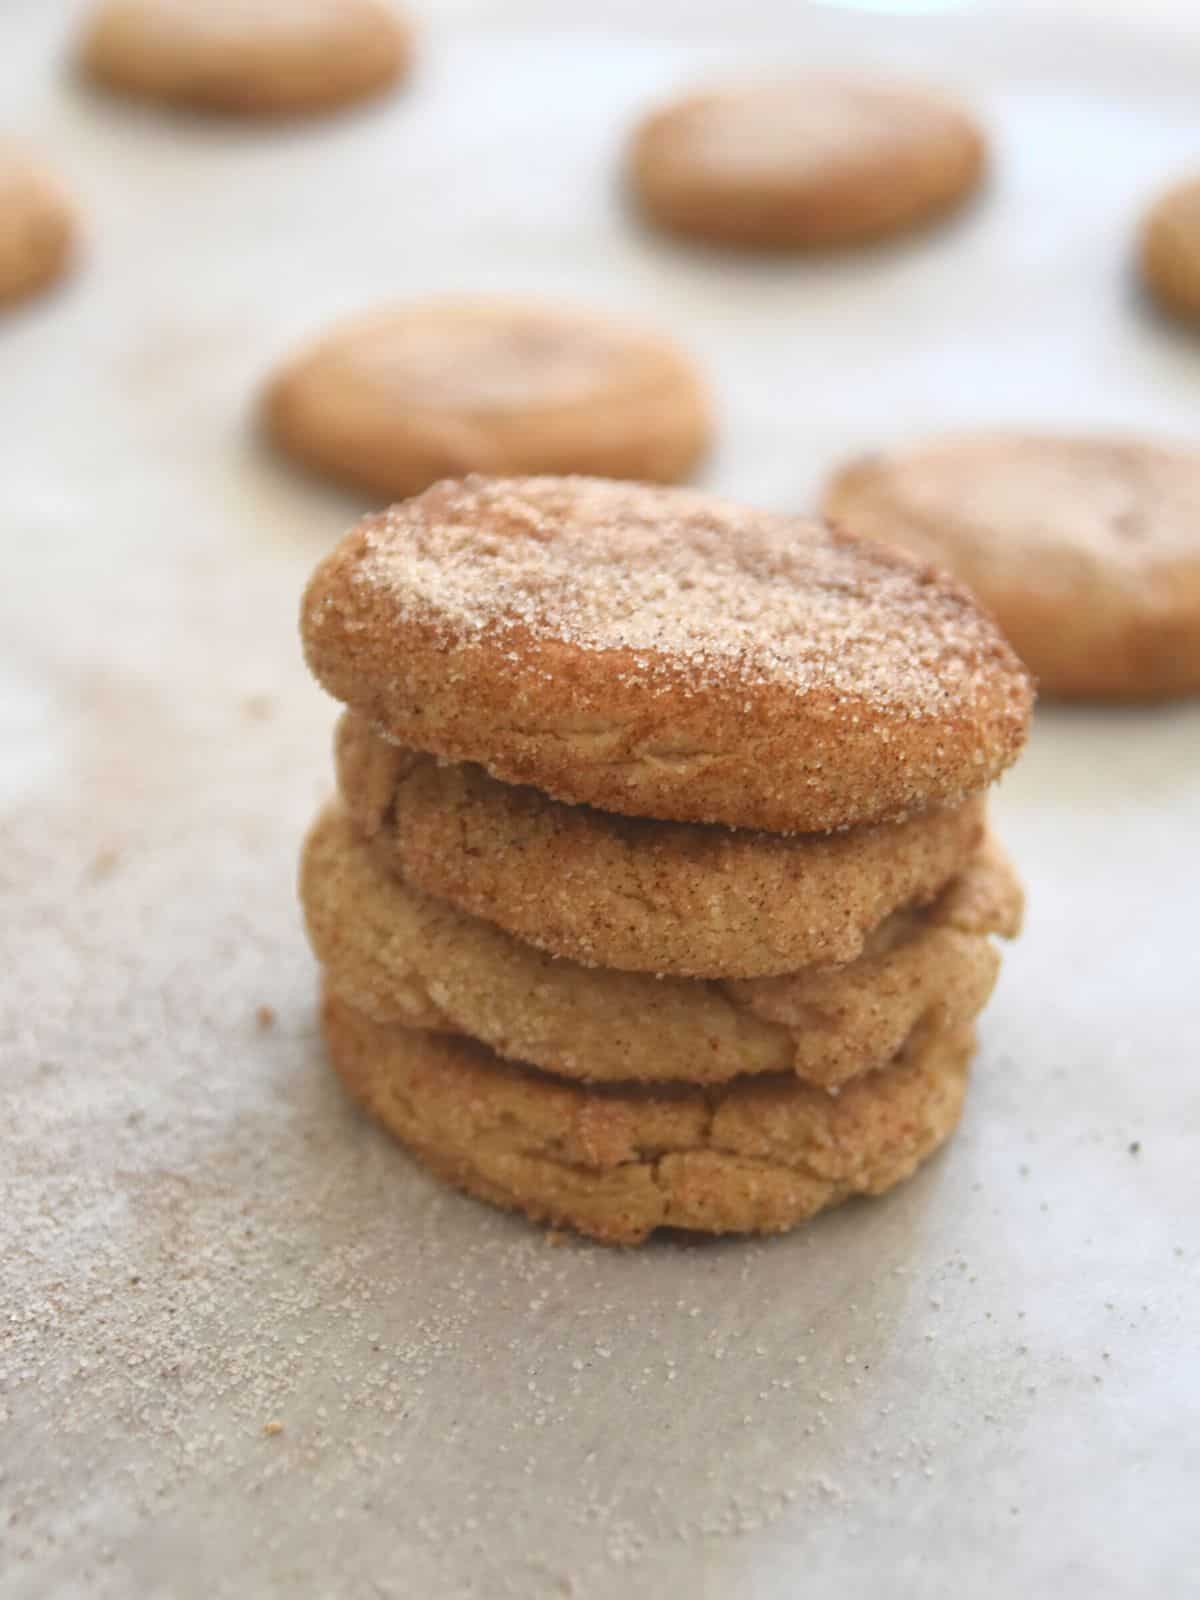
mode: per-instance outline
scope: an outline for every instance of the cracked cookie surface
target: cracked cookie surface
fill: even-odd
[[[971,1022],[990,996],[1000,962],[989,935],[1016,936],[1022,896],[1009,864],[993,841],[988,841],[953,883],[924,910],[899,912],[876,929],[860,959],[843,966],[810,968],[781,978],[724,983],[605,971],[550,957],[494,927],[414,889],[381,868],[342,810],[329,807],[305,841],[299,888],[313,947],[331,992],[372,1020],[474,1037],[501,1056],[578,1080],[719,1083],[740,1075],[788,1071],[827,1088],[884,1065],[923,1020],[942,1030]]]
[[[400,742],[451,760],[480,762],[495,778],[622,814],[792,833],[886,821],[981,790],[1014,760],[1026,735],[1032,698],[1028,677],[992,622],[954,581],[903,555],[810,522],[749,509],[693,491],[579,478],[476,479],[448,482],[358,524],[317,568],[302,603],[302,631],[308,663],[326,689]]]
[[[882,1193],[904,1179],[950,1135],[960,1115],[973,1039],[969,1030],[914,1035],[891,1065],[850,1082],[838,1095],[800,1083],[793,1075],[744,1080],[718,1090],[579,1087],[506,1063],[479,1044],[430,1032],[374,1023],[327,993],[321,1018],[333,1067],[356,1100],[439,1176],[483,1200],[612,1244],[637,1244],[660,1226],[711,1233],[780,1232],[851,1196]]]
[[[782,837],[719,827],[628,818],[551,800],[538,790],[500,783],[473,764],[446,764],[383,740],[360,718],[347,714],[336,731],[336,760],[340,792],[357,826],[389,864],[412,884],[550,953],[591,966],[690,977],[759,977],[784,973],[812,963],[848,961],[857,957],[868,934],[893,910],[932,899],[970,859],[984,835],[984,797],[920,813],[904,822],[822,835]]]

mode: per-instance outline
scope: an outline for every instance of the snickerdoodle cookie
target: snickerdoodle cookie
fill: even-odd
[[[956,803],[985,786],[1013,761],[1026,735],[1032,695],[1028,677],[994,625],[957,583],[905,556],[803,519],[748,509],[698,492],[581,478],[471,479],[446,483],[357,525],[319,566],[304,595],[302,630],[308,662],[326,688],[398,741],[452,760],[481,762],[494,777],[621,813],[788,833],[894,820],[925,806]]]
[[[321,112],[375,96],[402,77],[410,64],[410,28],[384,0],[99,0],[87,21],[80,47],[80,66],[91,79],[123,95],[197,109],[267,116]]]
[[[69,263],[77,231],[74,208],[54,178],[18,147],[7,142],[0,146],[0,305],[20,300],[45,288],[60,278]]]
[[[1199,175],[1174,185],[1153,204],[1143,221],[1139,244],[1139,265],[1143,281],[1158,303],[1171,314],[1189,322],[1200,323],[1200,179]]]
[[[656,110],[636,129],[628,162],[635,199],[653,220],[671,231],[716,244],[765,249],[821,248],[857,243],[911,228],[958,207],[978,185],[985,166],[985,139],[964,110],[925,89],[814,75],[787,81],[741,84],[693,94]]]
[[[407,498],[440,479],[470,473],[592,473],[600,476],[670,483],[685,476],[708,448],[711,431],[709,400],[696,370],[678,348],[662,337],[594,313],[532,302],[500,299],[447,299],[392,307],[341,325],[290,362],[269,385],[265,401],[267,427],[279,445],[308,467],[387,499]]]
[[[740,1080],[721,1088],[580,1087],[513,1065],[472,1041],[410,1028],[379,1025],[328,994],[323,1011],[324,1033],[335,1070],[364,1107],[440,1176],[491,1203],[616,1244],[637,1244],[659,1226],[713,1233],[782,1231],[853,1195],[882,1193],[904,1179],[949,1136],[960,1115],[972,1042],[970,1030],[916,1034],[889,1066],[853,1080],[836,1096],[786,1075]]]
[[[718,1083],[740,1075],[790,1071],[828,1087],[887,1064],[919,1023],[930,1021],[941,1031],[966,1025],[983,1009],[1000,963],[988,934],[1016,934],[1022,895],[1003,853],[990,841],[929,908],[897,913],[874,931],[860,960],[838,967],[812,967],[786,977],[739,983],[703,982],[600,970],[549,957],[482,920],[465,915],[383,871],[340,808],[328,808],[313,826],[302,854],[300,889],[311,941],[331,993],[372,1020],[474,1037],[503,1057],[584,1080]]]
[[[359,829],[410,883],[548,952],[586,965],[690,977],[755,977],[793,971],[801,965],[854,959],[871,930],[891,911],[930,900],[969,860],[984,834],[984,798],[921,812],[901,823],[869,826],[828,834],[780,837],[750,830],[629,818],[552,800],[537,789],[500,783],[474,764],[448,764],[386,742],[359,717],[346,715],[339,724],[336,753],[340,792]]]
[[[852,462],[835,475],[824,495],[824,513],[841,527],[906,549],[952,570],[987,605],[1048,696],[1083,699],[1149,701],[1200,691],[1200,451],[1132,439],[993,433],[947,438]]]

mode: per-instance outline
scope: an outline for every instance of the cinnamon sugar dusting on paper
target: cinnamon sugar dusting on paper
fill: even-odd
[[[561,644],[583,650],[630,652],[638,676],[726,680],[739,687],[777,684],[880,704],[914,717],[929,717],[969,701],[1005,658],[995,630],[956,586],[907,560],[835,533],[812,521],[749,510],[701,493],[578,479],[473,479],[443,484],[369,522],[355,582],[385,595],[401,619],[431,623],[454,642]]]

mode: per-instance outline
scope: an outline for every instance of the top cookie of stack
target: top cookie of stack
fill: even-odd
[[[448,760],[479,763],[504,783],[533,785],[557,799],[633,816],[788,833],[821,831],[896,820],[930,805],[956,803],[996,778],[1012,762],[1025,736],[1032,691],[1018,660],[962,587],[905,557],[804,520],[754,511],[696,492],[569,478],[446,482],[359,525],[318,568],[305,595],[303,633],[308,662],[323,685],[393,740]]]

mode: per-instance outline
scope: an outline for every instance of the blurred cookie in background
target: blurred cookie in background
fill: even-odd
[[[76,242],[78,229],[75,208],[55,178],[14,143],[0,143],[0,306],[15,302],[37,293],[57,281],[68,267]]]
[[[1153,297],[1163,309],[1180,318],[1200,325],[1200,175],[1174,185],[1159,197],[1144,217],[1139,242],[1139,263],[1142,280]]]
[[[1135,439],[993,433],[939,439],[908,449],[852,461],[835,474],[824,493],[824,514],[847,530],[899,546],[960,577],[994,615],[1048,697],[1144,702],[1200,692],[1200,452]]]
[[[85,24],[79,51],[80,68],[95,82],[126,96],[194,109],[262,116],[284,116],[323,112],[376,96],[407,74],[412,52],[410,28],[397,12],[380,0],[99,0]]]
[[[443,478],[468,474],[581,474],[669,483],[684,478],[709,448],[712,428],[707,390],[691,363],[672,343],[657,335],[587,311],[517,300],[452,298],[387,307],[337,326],[285,366],[268,386],[264,406],[267,430],[282,449],[313,470],[386,499],[407,498]]]
[[[680,98],[652,112],[635,131],[629,155],[629,179],[636,200],[651,219],[672,232],[715,244],[767,250],[826,248],[866,242],[920,225],[959,206],[979,185],[986,163],[986,144],[981,130],[964,110],[924,88],[837,77],[816,76],[711,89]]]

